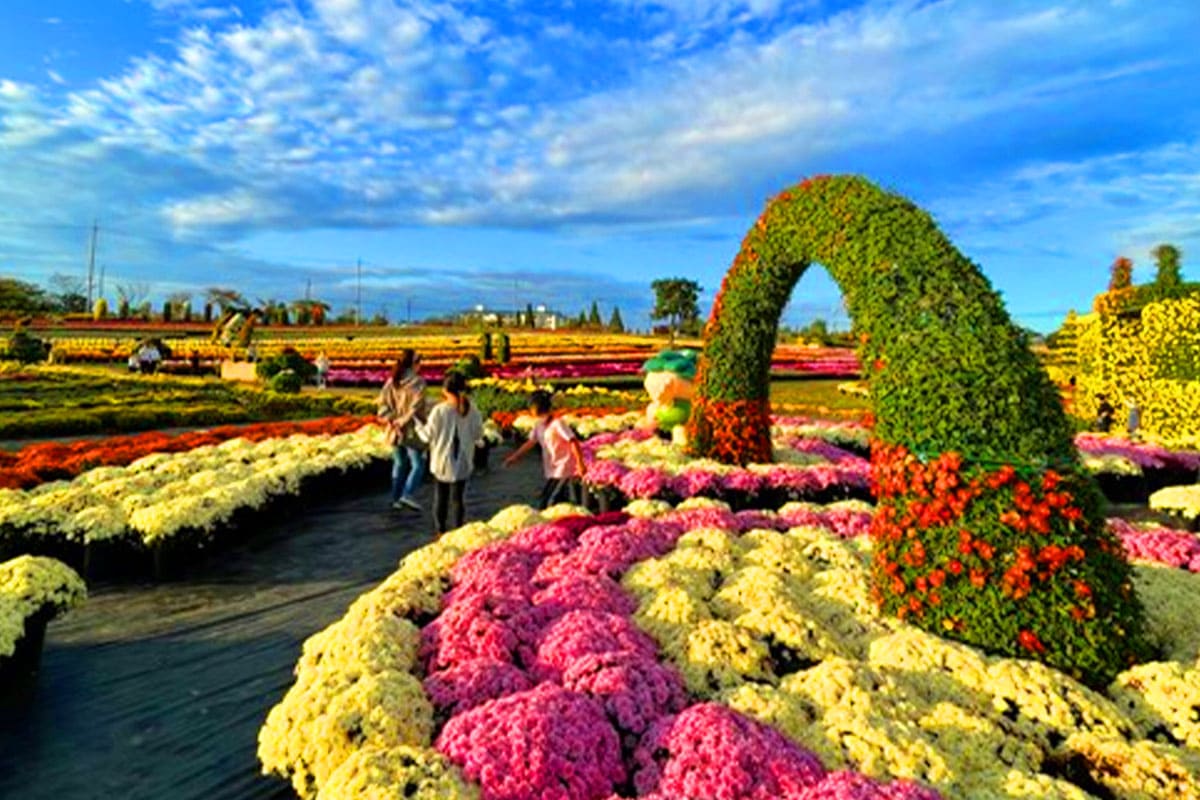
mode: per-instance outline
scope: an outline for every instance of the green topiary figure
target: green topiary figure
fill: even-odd
[[[489,332],[482,332],[479,337],[479,360],[486,363],[493,360],[493,345],[492,334]]]
[[[781,312],[809,263],[820,262],[841,287],[860,343],[859,353],[875,404],[873,471],[878,504],[874,524],[873,594],[882,609],[935,632],[1011,656],[1038,658],[1099,686],[1146,652],[1142,615],[1120,544],[1106,528],[1096,487],[1080,468],[1070,428],[1057,393],[985,277],[942,234],[929,216],[903,197],[883,191],[861,177],[813,178],[776,196],[748,234],[722,286],[707,326],[687,438],[696,454],[733,463],[770,461],[769,368]]]
[[[496,337],[496,359],[499,364],[507,364],[511,359],[511,342],[508,333],[499,333]]]
[[[295,394],[300,393],[304,382],[301,376],[291,369],[284,369],[270,378],[268,386],[271,391],[282,394]]]

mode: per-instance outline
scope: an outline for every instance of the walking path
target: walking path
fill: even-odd
[[[0,797],[4,800],[249,800],[293,797],[284,782],[260,776],[256,755],[256,734],[268,710],[287,691],[302,640],[339,618],[356,597],[391,573],[403,555],[429,541],[427,517],[387,510],[386,487],[357,496],[324,498],[307,514],[269,525],[243,545],[213,557],[179,581],[161,584],[96,586],[85,606],[49,627],[41,671],[34,693],[0,709]],[[534,500],[539,482],[540,462],[531,458],[512,470],[498,471],[474,479],[468,494],[469,519],[487,518],[506,505]]]

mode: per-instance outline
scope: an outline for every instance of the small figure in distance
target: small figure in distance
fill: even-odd
[[[322,390],[327,387],[328,377],[331,365],[330,361],[325,351],[321,350],[315,362],[317,387]]]
[[[1129,399],[1126,401],[1127,411],[1127,433],[1130,440],[1136,440],[1139,436],[1141,409],[1136,399]]]
[[[536,446],[541,446],[545,482],[540,499],[540,508],[545,509],[559,502],[567,502],[577,505],[583,505],[585,501],[582,479],[586,472],[586,465],[580,442],[572,429],[561,419],[554,418],[551,411],[552,403],[551,395],[545,389],[532,392],[529,408],[530,414],[536,417],[537,421],[527,441],[505,459],[504,466],[509,467],[517,462]]]
[[[1097,414],[1095,424],[1096,430],[1101,433],[1110,433],[1115,417],[1115,409],[1111,404],[1106,397],[1100,397],[1097,409]]]

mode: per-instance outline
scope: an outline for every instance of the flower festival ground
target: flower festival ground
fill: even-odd
[[[856,176],[813,178],[776,196],[747,236],[714,305],[701,353],[669,353],[677,397],[596,386],[557,387],[552,408],[583,438],[587,503],[532,510],[540,470],[536,460],[474,480],[468,524],[431,541],[418,519],[385,510],[387,450],[379,426],[355,411],[371,399],[334,400],[329,419],[30,445],[0,459],[0,574],[0,665],[13,666],[51,616],[83,601],[86,578],[91,599],[51,627],[43,671],[33,689],[0,688],[0,703],[16,723],[0,728],[0,795],[297,798],[308,800],[1200,800],[1200,535],[1195,531],[1200,454],[1183,439],[1144,441],[1079,433],[1062,394],[985,278],[915,205]],[[771,403],[778,315],[811,262],[825,264],[846,295],[867,383],[844,393],[872,410],[861,419],[821,417],[803,404]],[[493,438],[528,436],[533,422],[522,415],[535,379],[498,369],[473,385]],[[561,375],[635,358],[571,343]],[[58,366],[41,377],[91,375]]]

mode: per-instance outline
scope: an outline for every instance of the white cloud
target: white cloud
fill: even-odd
[[[0,82],[0,100],[17,101],[23,100],[29,97],[31,93],[31,87],[11,80],[3,79]]]
[[[757,210],[759,185],[797,178],[844,152],[932,136],[999,115],[1053,114],[1057,99],[1171,66],[1129,45],[1164,40],[1198,16],[1194,9],[1166,4],[1152,17],[1129,7],[1074,0],[1057,3],[879,0],[830,16],[777,0],[613,0],[613,15],[643,10],[660,20],[607,40],[580,20],[548,16],[516,0],[503,6],[454,0],[312,0],[311,4],[277,6],[259,19],[222,25],[190,24],[180,34],[174,54],[144,56],[120,74],[69,95],[62,108],[45,112],[42,125],[69,129],[112,148],[142,148],[191,165],[217,186],[180,187],[157,202],[161,218],[181,227],[283,224],[294,227],[408,223],[516,225],[670,223]],[[192,15],[229,4],[203,0],[147,0],[161,13]],[[744,25],[770,23],[752,35]],[[696,40],[698,22],[712,29]]]
[[[182,229],[268,223],[279,217],[279,208],[256,194],[246,190],[237,190],[224,194],[207,195],[174,202],[164,208],[164,214],[172,227]]]

